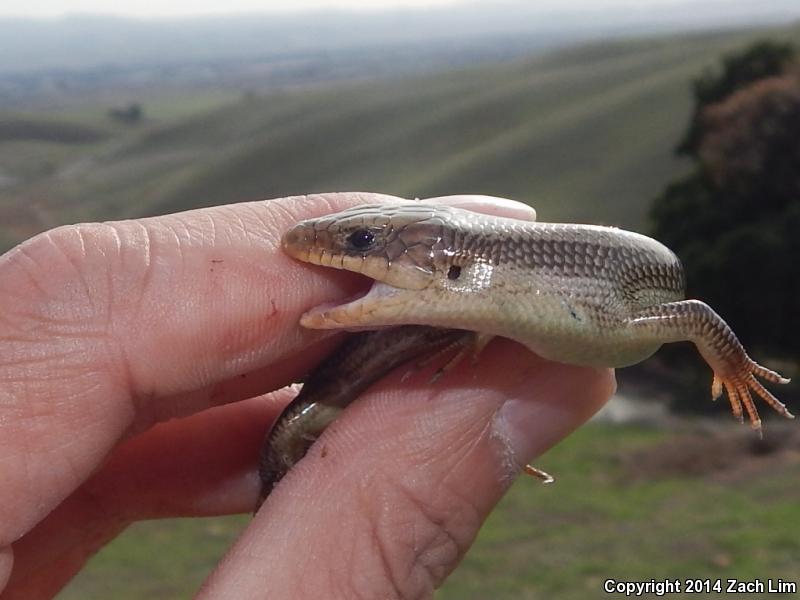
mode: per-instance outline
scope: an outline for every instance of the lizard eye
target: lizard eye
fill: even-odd
[[[375,239],[375,235],[372,231],[365,229],[359,229],[350,234],[347,238],[348,245],[353,249],[361,251],[366,250],[373,246]]]

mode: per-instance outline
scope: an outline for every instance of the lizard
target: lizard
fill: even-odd
[[[743,423],[745,414],[760,436],[762,427],[753,394],[786,418],[794,416],[758,379],[785,385],[790,380],[752,360],[729,325],[705,302],[685,298],[685,276],[679,258],[665,246],[648,236],[612,227],[569,223],[546,223],[485,215],[459,208],[414,202],[406,204],[357,206],[331,215],[301,221],[283,235],[283,251],[303,262],[357,272],[375,280],[367,294],[339,305],[313,307],[301,317],[300,325],[314,329],[370,330],[343,352],[378,356],[380,367],[365,367],[353,360],[351,369],[341,369],[341,357],[320,368],[324,377],[312,374],[307,397],[301,394],[278,419],[261,452],[262,498],[321,433],[320,423],[296,419],[306,406],[333,405],[324,426],[363,390],[390,370],[425,351],[424,336],[435,336],[434,349],[461,346],[478,353],[494,335],[512,338],[546,359],[580,365],[621,368],[643,361],[668,342],[692,341],[713,371],[711,390],[713,400],[726,393],[734,415]],[[339,372],[347,372],[340,378],[360,381],[343,393],[332,394],[322,380],[333,380],[334,389],[343,389],[335,381]],[[313,430],[297,453],[284,452],[293,436],[303,436],[306,429]],[[542,476],[534,467],[525,467],[530,473]],[[439,335],[426,328],[441,328]],[[285,423],[293,419],[290,431]]]

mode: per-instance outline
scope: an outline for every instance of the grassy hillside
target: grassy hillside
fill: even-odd
[[[519,480],[487,521],[463,562],[435,597],[443,600],[564,598],[568,599],[601,598],[604,579],[631,580],[706,578],[772,579],[796,580],[800,537],[800,522],[796,517],[800,468],[797,427],[772,423],[766,441],[760,444],[749,430],[728,422],[716,422],[712,429],[687,422],[680,424],[681,433],[594,424],[585,426],[536,462],[558,477],[554,486],[543,486],[528,477]],[[58,598],[65,600],[112,597],[121,600],[155,597],[164,600],[189,598],[250,518],[244,516],[219,519],[156,521],[137,524],[97,556]],[[691,594],[678,594],[671,597],[696,597]]]
[[[715,65],[720,55],[765,34],[741,32],[598,44],[555,53],[546,57],[387,83],[369,83],[246,98],[184,118],[155,119],[143,127],[120,132],[109,141],[71,150],[50,160],[50,168],[16,186],[0,188],[0,218],[18,226],[6,238],[15,239],[59,222],[151,215],[212,204],[306,192],[356,189],[382,191],[411,197],[460,192],[480,192],[520,198],[537,206],[543,219],[613,223],[636,229],[646,228],[645,217],[651,199],[682,167],[670,153],[684,129],[690,105],[689,80],[704,68]],[[0,172],[4,153],[17,155],[16,148],[32,141],[0,141]],[[770,35],[799,38],[797,30],[785,30]]]

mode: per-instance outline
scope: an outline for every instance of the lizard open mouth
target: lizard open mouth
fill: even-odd
[[[305,327],[315,329],[344,329],[349,331],[370,330],[393,325],[397,323],[386,322],[376,323],[374,319],[379,313],[386,314],[385,309],[401,304],[404,297],[408,291],[379,281],[373,281],[371,287],[364,294],[357,294],[340,303],[325,303],[315,307],[303,314],[300,320],[300,324]]]

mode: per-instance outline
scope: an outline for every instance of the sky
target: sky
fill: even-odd
[[[212,14],[297,10],[298,9],[337,8],[363,10],[377,10],[392,7],[406,7],[411,8],[445,6],[459,3],[458,0],[227,0],[223,2],[215,0],[23,0],[0,0],[0,16],[52,17],[78,13],[118,15],[141,17],[165,17]],[[638,7],[681,2],[677,0],[537,0],[538,4],[574,8],[628,5]]]

